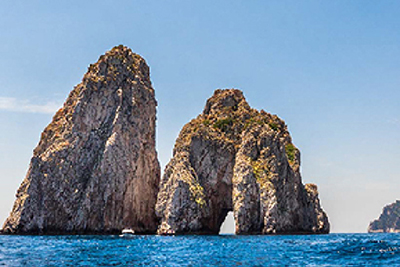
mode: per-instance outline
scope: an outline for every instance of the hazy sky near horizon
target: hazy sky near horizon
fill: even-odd
[[[74,86],[80,82],[89,65],[114,46],[124,44],[145,58],[151,69],[151,77],[158,101],[157,142],[159,157],[163,168],[170,159],[174,142],[182,126],[201,112],[207,99],[218,88],[237,88],[242,90],[251,106],[276,114],[286,121],[295,145],[301,150],[303,183],[316,183],[319,188],[321,202],[330,219],[332,232],[365,232],[370,221],[378,217],[383,206],[400,198],[400,42],[400,1],[349,1],[98,1],[17,1],[1,2],[0,14],[0,220],[2,224],[12,208],[16,191],[24,177],[34,148],[37,144],[41,133]]]

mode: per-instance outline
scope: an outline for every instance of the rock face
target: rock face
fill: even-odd
[[[156,212],[162,222],[158,229],[158,234],[185,234],[189,233],[206,234],[218,234],[225,217],[230,210],[234,212],[237,234],[298,234],[303,233],[318,234],[330,232],[328,218],[320,206],[316,184],[302,185],[300,173],[300,152],[292,143],[285,123],[275,115],[250,108],[241,91],[233,90],[216,90],[213,96],[208,100],[203,113],[184,126],[176,142],[173,153],[173,157],[167,166],[161,181],[156,208]]]
[[[396,202],[391,204],[384,207],[382,213],[378,219],[371,222],[368,228],[368,232],[371,233],[400,233],[400,200],[396,200]]]
[[[114,233],[128,227],[140,233],[154,233],[157,228],[157,219],[155,215],[155,206],[160,174],[160,170],[155,147],[156,100],[149,76],[149,69],[144,59],[126,47],[118,46],[99,58],[97,63],[90,66],[81,83],[71,92],[64,105],[55,115],[52,121],[42,133],[40,141],[33,154],[28,172],[16,194],[17,198],[11,213],[3,227],[3,233],[32,234],[38,233],[49,234],[80,233]]]

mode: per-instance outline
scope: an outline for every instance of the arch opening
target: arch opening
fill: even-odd
[[[220,228],[219,234],[222,235],[231,235],[235,234],[236,225],[235,224],[234,214],[233,211],[229,211],[226,216]]]

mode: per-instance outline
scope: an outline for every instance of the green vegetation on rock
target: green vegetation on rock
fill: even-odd
[[[275,131],[277,131],[279,126],[277,126],[279,125],[273,122],[269,122],[268,125]]]
[[[222,132],[226,132],[230,127],[231,126],[233,125],[234,121],[233,119],[229,117],[230,118],[221,119],[217,120],[213,125],[214,128],[217,129],[221,130]]]
[[[209,119],[205,119],[205,121],[204,119],[202,123],[204,124],[202,125],[209,126],[211,123]]]
[[[261,187],[269,191],[273,188],[273,186],[270,180],[268,167],[265,163],[265,160],[260,159],[256,160],[254,160],[250,158],[250,163],[253,169],[253,173],[256,180],[260,186]]]
[[[287,144],[285,147],[286,154],[289,161],[290,162],[294,162],[295,158],[296,148],[293,144]]]

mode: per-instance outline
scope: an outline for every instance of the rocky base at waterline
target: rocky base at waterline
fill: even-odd
[[[368,232],[371,233],[400,233],[400,200],[396,200],[396,202],[391,204],[384,207],[382,213],[378,219],[371,222],[368,228]]]
[[[262,110],[258,111],[250,107],[240,90],[216,90],[214,94],[207,102],[202,114],[185,125],[181,131],[174,147],[173,157],[167,166],[161,180],[156,209],[157,214],[161,221],[158,234],[218,234],[221,224],[229,211],[234,211],[236,234],[322,234],[330,232],[328,219],[319,202],[317,186],[313,184],[302,185],[300,170],[300,152],[293,144],[284,121]]]
[[[13,208],[3,227],[3,233],[10,234],[95,234],[118,233],[124,228],[131,228],[137,233],[153,233],[157,230],[158,220],[155,215],[155,207],[160,175],[160,169],[155,148],[155,136],[156,102],[149,75],[149,68],[144,59],[124,46],[118,46],[99,58],[97,63],[90,66],[81,83],[73,89],[63,106],[55,115],[42,134],[40,141],[33,154],[27,175],[17,192]]]

